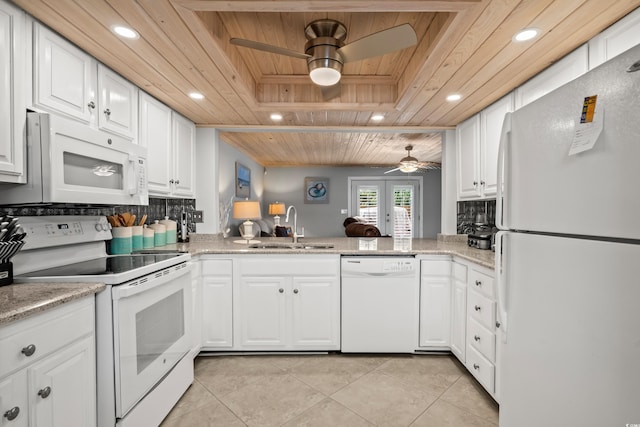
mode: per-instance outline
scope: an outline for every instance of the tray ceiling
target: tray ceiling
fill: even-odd
[[[422,161],[440,161],[440,130],[450,129],[521,84],[640,5],[640,0],[618,1],[585,0],[331,0],[327,1],[175,0],[13,0],[19,6],[152,95],[201,126],[221,127],[221,138],[265,166],[369,165],[392,166],[404,155],[408,139],[414,147],[412,154]],[[304,52],[304,26],[315,19],[336,19],[347,27],[347,43],[405,22],[414,27],[419,42],[415,46],[374,58],[344,65],[341,95],[326,102],[317,86],[310,83],[305,60],[257,51],[228,43],[233,36]],[[535,41],[515,44],[510,40],[518,30],[535,26],[543,31]],[[122,40],[109,31],[114,24],[127,24],[140,33],[138,40]],[[452,93],[461,93],[462,100],[448,103],[445,98]],[[206,97],[198,102],[187,95],[196,90]],[[283,115],[282,122],[274,123],[269,117],[274,111]],[[380,123],[371,120],[373,114],[385,115]]]

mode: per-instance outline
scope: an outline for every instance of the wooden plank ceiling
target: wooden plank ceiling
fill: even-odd
[[[369,165],[392,166],[407,153],[403,149],[410,142],[414,147],[412,155],[423,161],[440,161],[440,134],[492,103],[639,6],[640,0],[319,0],[13,0],[16,4],[155,97],[201,126],[220,127],[222,139],[265,166]],[[243,38],[303,52],[305,43],[304,27],[314,19],[335,18],[347,27],[346,43],[406,22],[416,30],[418,45],[397,52],[344,65],[341,96],[325,101],[319,89],[310,82],[305,60],[230,45],[230,37]],[[520,28],[538,27],[542,34],[532,42],[514,43],[510,39]],[[110,26],[126,24],[141,34],[138,40],[124,40],[111,33]],[[445,97],[454,92],[464,97],[458,102],[447,102]],[[276,124],[269,118],[272,112],[282,113],[283,119]],[[206,97],[198,102],[187,95],[195,90]],[[381,123],[370,120],[373,114],[385,115]]]

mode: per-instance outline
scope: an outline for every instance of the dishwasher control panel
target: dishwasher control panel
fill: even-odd
[[[382,267],[383,268],[383,272],[387,273],[408,272],[413,271],[415,267],[415,262],[412,260],[384,260]]]

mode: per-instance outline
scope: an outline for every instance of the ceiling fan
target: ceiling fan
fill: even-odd
[[[230,38],[231,44],[307,60],[309,75],[313,83],[320,86],[325,100],[340,95],[340,87],[339,83],[344,63],[357,61],[397,51],[417,44],[417,35],[410,24],[403,24],[370,35],[348,44],[344,43],[347,33],[346,27],[341,23],[332,19],[320,19],[309,23],[305,28],[305,35],[307,40],[304,53],[259,42],[237,38]]]
[[[412,145],[408,145],[404,148],[407,150],[407,156],[401,159],[398,167],[384,172],[385,174],[399,170],[403,172],[408,173],[415,172],[420,169],[423,170],[437,170],[441,169],[441,164],[434,162],[422,162],[411,156]]]

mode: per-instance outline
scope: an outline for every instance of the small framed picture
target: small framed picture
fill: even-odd
[[[304,181],[304,204],[329,204],[329,178],[319,177],[306,177]]]
[[[235,193],[236,197],[241,198],[250,198],[251,176],[251,170],[247,167],[236,161],[236,189]]]

